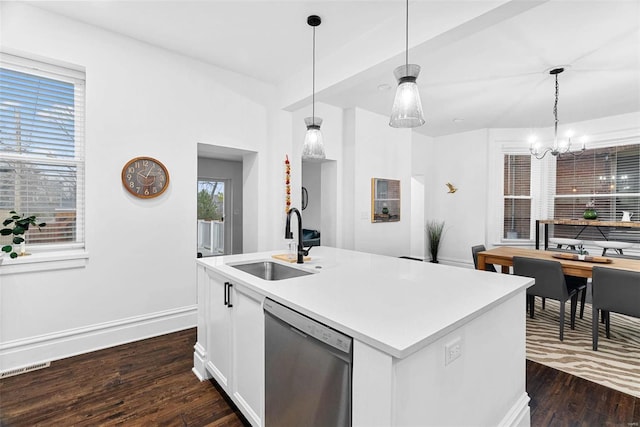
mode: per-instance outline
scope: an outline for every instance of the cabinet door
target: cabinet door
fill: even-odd
[[[234,284],[233,301],[233,330],[232,334],[233,348],[233,379],[232,383],[233,399],[253,426],[262,426],[264,394],[264,316],[262,306],[263,296],[248,289]]]
[[[226,304],[227,286],[228,281],[222,277],[207,269],[207,280],[206,293],[205,297],[208,303],[208,309],[206,314],[207,322],[207,368],[216,380],[224,389],[228,391],[231,363],[231,310],[233,309]]]

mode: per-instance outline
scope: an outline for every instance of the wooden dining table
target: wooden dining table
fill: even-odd
[[[612,261],[607,263],[565,259],[553,257],[553,254],[562,254],[562,252],[557,252],[506,246],[496,247],[496,248],[484,251],[478,253],[478,270],[484,270],[487,264],[501,265],[502,273],[509,273],[511,265],[513,267],[513,257],[516,256],[557,261],[561,263],[564,274],[579,277],[591,278],[593,266],[598,266],[635,271],[640,271],[640,259],[620,258],[611,257],[606,259]]]

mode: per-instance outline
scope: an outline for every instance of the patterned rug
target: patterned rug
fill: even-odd
[[[566,306],[564,341],[559,341],[559,302],[547,299],[545,311],[541,309],[540,298],[536,298],[535,319],[530,319],[527,313],[527,358],[531,360],[640,398],[640,319],[611,313],[610,340],[605,337],[605,324],[599,323],[598,351],[592,351],[591,315],[591,305],[586,303],[583,320],[577,314],[575,331],[569,328],[569,301]]]

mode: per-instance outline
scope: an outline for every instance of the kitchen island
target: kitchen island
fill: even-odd
[[[476,425],[529,425],[529,399],[525,390],[525,292],[532,279],[325,247],[314,247],[311,253],[311,260],[301,265],[290,264],[314,274],[278,281],[265,281],[232,266],[239,263],[270,259],[278,251],[198,259],[198,339],[194,354],[194,373],[201,379],[214,377],[253,425],[262,425],[264,412],[264,320],[261,303],[267,297],[353,338],[352,420],[354,426]]]

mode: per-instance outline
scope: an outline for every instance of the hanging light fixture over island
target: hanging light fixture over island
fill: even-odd
[[[322,123],[322,119],[315,116],[315,28],[321,24],[321,18],[316,15],[312,15],[307,18],[307,22],[313,29],[313,43],[312,88],[312,116],[304,119],[307,130],[305,136],[302,154],[302,159],[307,160],[320,161],[326,158],[323,142],[323,138],[320,129]]]
[[[408,0],[406,0],[406,17],[405,21],[406,25],[405,38],[405,64],[398,67],[394,70],[394,75],[398,81],[398,85],[392,109],[389,125],[396,128],[409,128],[421,126],[425,123],[419,91],[416,81],[420,71],[420,66],[415,64],[408,64],[408,21],[409,17],[408,6]]]

